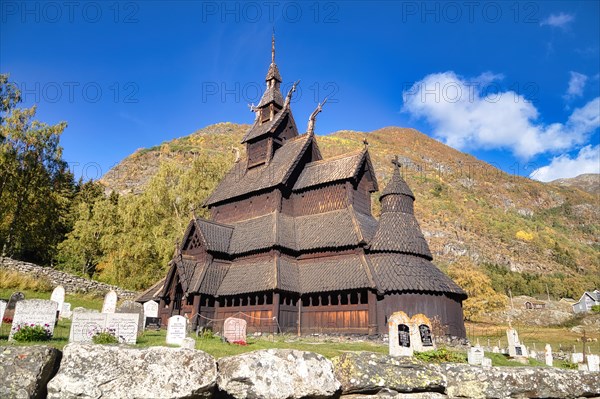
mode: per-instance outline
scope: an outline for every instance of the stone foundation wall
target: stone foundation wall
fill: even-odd
[[[119,298],[132,299],[139,294],[136,292],[125,290],[119,287],[88,279],[77,276],[48,267],[44,267],[31,263],[15,260],[8,258],[0,257],[0,267],[32,276],[42,276],[47,278],[53,286],[62,285],[67,293],[96,293],[103,294],[111,290],[115,291]]]
[[[273,349],[259,350],[217,360],[201,350],[160,347],[138,348],[119,345],[100,345],[71,343],[61,351],[45,346],[16,347],[12,346],[0,347],[0,397],[13,398],[22,397],[55,399],[78,398],[108,398],[131,399],[135,398],[294,399],[373,399],[378,398],[417,399],[490,398],[594,398],[600,396],[600,373],[569,370],[546,367],[496,367],[486,368],[464,364],[427,364],[412,358],[393,357],[367,352],[347,352],[330,360],[316,353],[287,349]]]

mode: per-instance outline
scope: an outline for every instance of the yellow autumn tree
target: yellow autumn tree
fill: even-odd
[[[484,314],[494,311],[506,308],[508,301],[506,295],[500,294],[493,290],[490,278],[478,269],[468,260],[464,259],[460,259],[448,268],[448,272],[450,276],[460,287],[466,291],[469,296],[463,303],[463,308],[465,320],[476,321]]]

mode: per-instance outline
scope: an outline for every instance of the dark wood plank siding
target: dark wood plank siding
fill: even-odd
[[[465,337],[466,335],[463,318],[462,306],[460,301],[443,294],[423,293],[397,293],[393,294],[387,294],[384,298],[379,298],[377,312],[379,333],[387,333],[387,320],[391,314],[397,311],[402,311],[411,317],[416,314],[420,313],[424,314],[431,319],[437,318],[442,325],[446,327],[448,334],[460,337]]]
[[[344,182],[336,184],[309,190],[298,193],[293,193],[288,199],[284,199],[282,206],[282,211],[287,214],[298,216],[307,215],[326,212],[347,207],[349,202],[347,193]]]
[[[373,183],[370,179],[368,174],[362,173],[359,178],[360,179],[356,187],[352,192],[351,200],[354,208],[359,212],[366,214],[371,214],[371,195],[369,191],[373,187]]]
[[[279,191],[272,191],[270,192],[248,198],[242,200],[216,206],[211,208],[212,218],[215,222],[224,223],[232,223],[240,220],[247,219],[267,214],[273,212],[278,208],[279,202]]]

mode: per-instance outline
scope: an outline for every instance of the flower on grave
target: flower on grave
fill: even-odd
[[[243,346],[247,346],[248,345],[246,341],[238,340],[237,341],[233,341],[230,343],[237,345]]]

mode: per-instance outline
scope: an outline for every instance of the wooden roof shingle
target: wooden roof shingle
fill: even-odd
[[[379,226],[369,246],[370,251],[375,252],[397,252],[418,255],[430,260],[433,259],[427,243],[423,235],[419,225],[414,215],[412,214],[400,212],[386,212],[381,215],[379,222]]]
[[[277,285],[277,277],[275,274],[276,263],[274,257],[263,257],[259,258],[249,258],[236,260],[229,265],[229,268],[217,292],[219,296],[265,291],[275,289]]]
[[[365,288],[371,286],[369,279],[365,270],[365,266],[359,256],[355,254],[351,255],[328,258],[307,259],[298,261],[298,266],[301,290],[302,293],[311,293]]]

